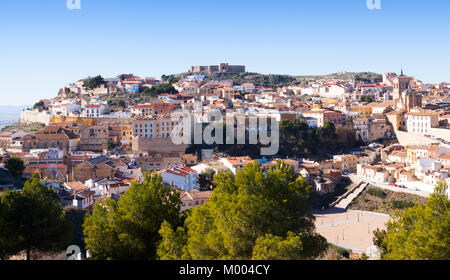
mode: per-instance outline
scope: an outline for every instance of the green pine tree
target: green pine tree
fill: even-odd
[[[380,247],[382,255],[382,259],[389,260],[450,260],[450,205],[447,192],[448,188],[446,183],[442,180],[436,187],[434,192],[425,205],[417,203],[414,207],[409,208],[399,211],[395,211],[391,216],[392,219],[387,223],[387,228],[385,231],[377,230],[375,233],[374,243]]]

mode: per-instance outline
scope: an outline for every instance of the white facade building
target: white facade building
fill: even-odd
[[[344,96],[346,92],[346,89],[343,87],[335,85],[333,85],[329,86],[321,87],[319,93],[320,96],[326,98],[340,98]]]
[[[87,105],[83,111],[82,116],[83,117],[99,117],[104,114],[105,108],[103,105],[88,105],[88,107]]]
[[[431,173],[438,172],[443,168],[442,163],[437,160],[429,158],[426,159],[418,160],[414,166],[415,172],[415,176],[421,180],[425,178],[427,174]]]
[[[186,166],[178,166],[167,169],[161,173],[162,178],[164,183],[172,185],[179,189],[188,191],[198,189],[197,178],[197,172],[194,170]]]
[[[423,134],[430,134],[431,132],[431,128],[436,128],[439,124],[438,116],[437,114],[429,113],[409,113],[405,115],[406,122],[406,130],[409,132],[413,132]]]

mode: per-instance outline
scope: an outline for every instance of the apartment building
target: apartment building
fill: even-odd
[[[170,116],[164,115],[165,116],[145,117],[138,117],[134,118],[132,123],[133,131],[133,136],[143,138],[167,138],[171,137],[172,131],[179,123],[171,120]]]
[[[81,115],[83,117],[99,117],[104,114],[105,108],[103,105],[88,105],[87,107],[86,105]]]
[[[411,112],[405,114],[405,123],[406,123],[405,127],[407,132],[412,132],[422,134],[431,134],[430,128],[435,128],[439,126],[439,120],[438,116],[435,112],[429,111],[424,111],[422,112]]]
[[[169,114],[170,113],[177,109],[178,109],[176,105],[172,103],[160,102],[156,102],[151,104],[147,104],[137,105],[131,108],[131,115],[134,116],[153,116]]]
[[[340,125],[344,123],[344,118],[342,113],[337,111],[326,109],[317,109],[305,112],[302,114],[304,117],[308,117],[316,119],[318,127],[323,127],[326,122],[331,122],[335,124],[336,125]]]
[[[365,179],[379,183],[384,183],[388,181],[389,176],[389,172],[379,166],[372,166],[368,165],[358,164],[357,167],[357,174],[360,178]]]

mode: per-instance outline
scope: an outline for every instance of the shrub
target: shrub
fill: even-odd
[[[409,201],[399,200],[392,200],[391,203],[392,207],[396,209],[400,209],[409,208],[414,206],[414,203]]]
[[[373,188],[372,188],[368,190],[367,193],[373,196],[375,196],[383,199],[387,197],[386,193],[379,189]]]

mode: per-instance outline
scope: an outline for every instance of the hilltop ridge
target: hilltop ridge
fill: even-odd
[[[252,83],[258,86],[278,86],[301,85],[305,86],[318,81],[325,80],[329,81],[335,79],[353,81],[361,81],[370,83],[381,82],[383,75],[371,72],[349,72],[333,73],[325,75],[311,75],[299,76],[280,74],[263,74],[251,72],[239,73],[229,73],[225,72],[221,73],[211,73],[199,72],[198,75],[205,75],[205,82],[216,80],[232,80],[235,84]],[[171,75],[178,78],[183,78],[194,73],[182,73]]]

